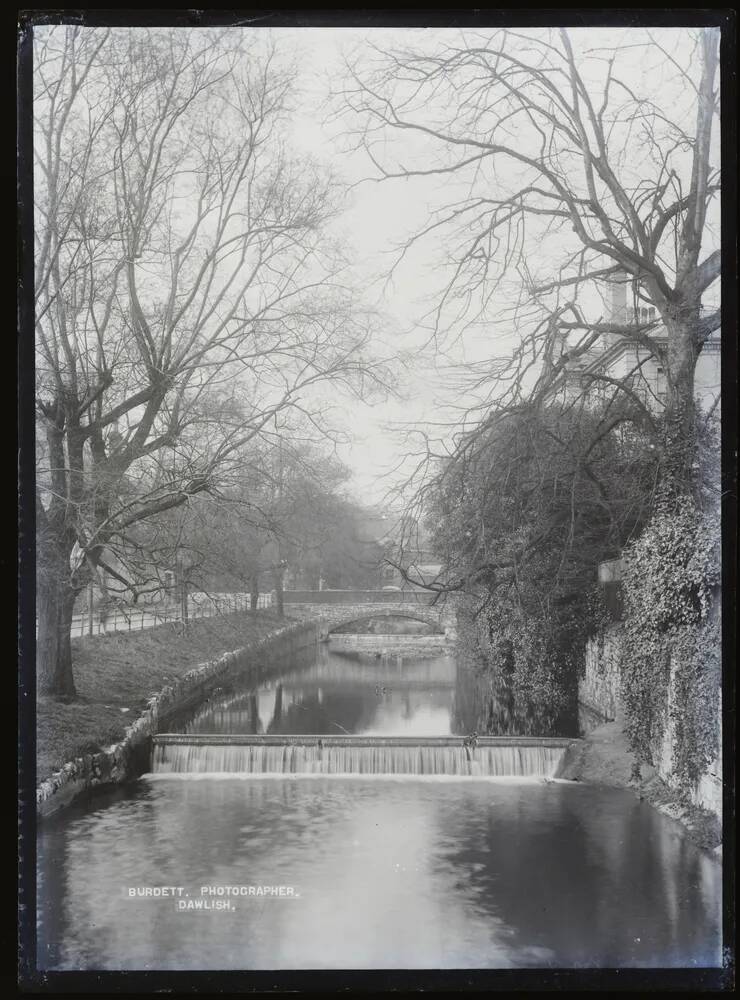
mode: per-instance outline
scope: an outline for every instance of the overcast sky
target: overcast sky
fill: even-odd
[[[414,364],[406,370],[396,366],[398,397],[366,404],[354,403],[348,408],[349,423],[354,439],[351,446],[341,448],[342,459],[354,470],[353,492],[364,501],[379,502],[398,480],[416,463],[406,458],[407,448],[416,449],[418,444],[406,444],[405,429],[410,424],[437,420],[437,402],[445,386],[441,362],[433,351],[423,349],[429,337],[415,322],[428,309],[431,298],[439,291],[439,280],[431,271],[431,254],[428,249],[415,253],[397,281],[387,279],[395,248],[428,220],[431,193],[438,187],[438,180],[380,183],[368,181],[372,166],[363,154],[349,152],[345,130],[356,123],[348,116],[345,122],[330,115],[330,92],[345,75],[344,56],[373,45],[392,47],[417,40],[427,29],[278,29],[274,33],[279,43],[296,50],[301,71],[298,85],[307,98],[294,122],[293,137],[297,147],[326,162],[353,186],[342,214],[333,227],[356,259],[367,301],[381,313],[382,353],[399,348],[414,355]]]

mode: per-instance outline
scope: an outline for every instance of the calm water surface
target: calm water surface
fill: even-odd
[[[143,779],[133,795],[94,809],[44,834],[39,893],[52,904],[41,913],[40,964],[48,968],[129,969],[194,969],[656,966],[719,964],[719,869],[687,841],[678,827],[629,793],[561,783],[327,778],[211,779]],[[293,887],[297,897],[236,897],[233,911],[178,912],[176,900],[128,898],[129,886],[178,886],[198,900],[201,886],[280,885]]]
[[[684,966],[720,964],[720,868],[687,840],[680,827],[628,793],[566,783],[372,777],[222,777],[146,776],[130,789],[98,798],[41,829],[39,848],[39,966],[51,969],[197,969]],[[341,733],[426,736],[470,731],[476,712],[491,717],[490,706],[476,707],[475,692],[449,656],[402,663],[322,651],[247,690],[224,690],[179,727],[190,732]],[[233,897],[230,910],[179,911],[176,898],[131,898],[129,888],[160,885],[183,888],[182,900],[229,899],[201,895],[201,886],[289,886],[293,895]],[[511,732],[517,718],[497,709],[501,732]]]

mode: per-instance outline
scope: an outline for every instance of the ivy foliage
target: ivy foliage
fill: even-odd
[[[586,641],[603,625],[603,611],[595,597],[597,563],[616,556],[649,517],[656,458],[647,441],[615,414],[614,408],[579,410],[554,404],[511,416],[491,426],[481,426],[459,445],[454,457],[442,467],[428,511],[431,537],[455,589],[466,595],[467,628],[494,674],[504,679],[516,701],[529,704],[544,728],[540,732],[553,732],[566,712],[575,708],[577,679],[584,662]]]
[[[672,754],[671,767],[677,786],[686,797],[719,750],[720,632],[718,591],[720,583],[720,520],[712,510],[702,512],[691,497],[683,495],[670,502],[662,501],[641,536],[624,550],[623,592],[625,611],[622,649],[621,678],[627,737],[639,763],[657,764],[669,742]]]
[[[522,642],[518,623],[511,620],[491,620],[492,608],[477,614],[474,602],[468,599],[462,601],[458,608],[457,660],[459,664],[455,702],[456,723],[464,730],[494,735],[561,735],[572,730],[575,720],[573,714],[574,702],[566,697],[553,667],[553,659],[541,655],[544,645],[540,631],[533,624],[527,631],[526,637]]]
[[[478,649],[483,653],[491,671],[499,677],[501,691],[513,702],[518,718],[528,720],[523,732],[537,732],[541,735],[558,735],[568,729],[575,704],[575,681],[578,658],[579,638],[585,643],[585,634],[578,636],[576,629],[567,630],[563,617],[557,610],[538,607],[529,612],[518,602],[504,611],[492,603],[473,620]],[[535,723],[535,728],[530,730],[529,723]]]

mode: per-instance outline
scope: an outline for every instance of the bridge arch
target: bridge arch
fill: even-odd
[[[428,625],[431,631],[424,633],[410,633],[416,635],[444,635],[445,630],[440,620],[440,613],[433,608],[414,606],[410,610],[400,609],[397,604],[389,608],[376,609],[357,617],[345,615],[337,617],[333,616],[328,629],[328,634],[336,633],[340,630],[352,625],[359,625],[368,621],[383,619],[401,619]],[[398,635],[404,635],[400,631]]]
[[[338,595],[332,593],[332,601],[325,603],[315,599],[321,592],[314,594],[299,595],[303,599],[290,599],[285,603],[300,609],[301,613],[311,615],[322,621],[322,632],[325,636],[338,627],[363,619],[385,617],[405,617],[424,622],[439,630],[436,634],[443,634],[448,638],[453,638],[456,633],[456,622],[455,609],[449,602],[444,604],[429,604],[416,600],[401,601],[397,598],[386,603],[377,599],[365,602],[342,603],[337,599]]]

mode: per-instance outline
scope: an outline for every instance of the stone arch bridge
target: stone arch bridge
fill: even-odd
[[[286,611],[294,607],[302,613],[321,619],[325,624],[324,634],[328,634],[338,627],[369,618],[402,617],[423,622],[432,626],[438,634],[444,634],[448,639],[456,636],[456,617],[453,602],[449,600],[432,604],[435,595],[421,591],[344,591],[324,590],[320,591],[286,591],[283,598]]]

